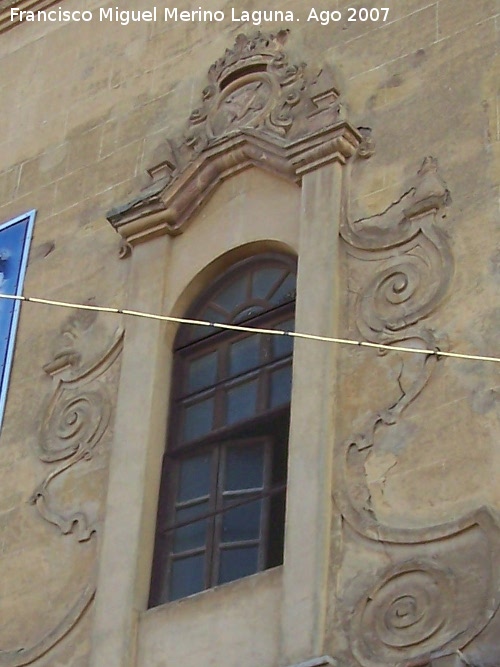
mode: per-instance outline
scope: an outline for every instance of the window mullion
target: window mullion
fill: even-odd
[[[288,388],[288,376],[281,369],[290,363],[293,346],[284,343],[285,339],[250,332],[222,331],[192,337],[190,325],[183,325],[179,330],[174,348],[173,374],[168,447],[162,477],[161,503],[168,507],[166,512],[161,508],[158,515],[156,552],[152,588],[163,582],[163,592],[158,595],[152,591],[150,604],[155,604],[215,586],[282,563],[284,518],[280,502],[274,495],[273,485],[286,482],[286,466],[287,422],[285,382]],[[291,258],[265,256],[246,260],[211,287],[188,314],[195,319],[202,319],[211,301],[227,305],[232,317],[262,328],[289,328],[293,313],[293,301],[282,301],[283,286],[293,272]],[[269,407],[277,390],[279,410]],[[166,596],[166,583],[170,586],[175,578],[175,590]],[[225,502],[235,502],[235,507],[226,507]],[[279,281],[274,277],[281,271]]]
[[[221,516],[218,510],[220,509],[220,499],[222,495],[219,490],[220,486],[223,482],[222,478],[221,467],[223,459],[223,447],[214,447],[211,499],[210,507],[213,514],[210,520],[210,529],[207,544],[207,579],[208,583],[207,588],[212,587],[217,584],[217,578],[219,553],[221,522]]]
[[[265,569],[267,565],[266,560],[268,549],[269,531],[271,530],[270,521],[270,504],[272,499],[269,493],[272,481],[271,477],[272,473],[272,452],[273,450],[271,438],[265,443],[264,456],[264,460],[262,500],[260,523],[260,533],[258,561],[259,570],[261,571]]]

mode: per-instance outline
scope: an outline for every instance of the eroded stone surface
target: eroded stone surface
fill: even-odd
[[[39,658],[27,651],[56,630],[83,592],[92,590],[98,540],[76,522],[68,532],[44,520],[28,502],[37,486],[67,460],[42,462],[39,447],[65,449],[56,438],[57,384],[44,372],[68,313],[25,303],[22,313],[0,447],[0,665],[130,667],[134,662],[124,645],[138,633],[137,664],[198,663],[277,667],[329,653],[341,664],[498,667],[498,559],[496,515],[500,511],[498,433],[499,384],[496,365],[342,347],[336,351],[334,378],[324,405],[334,405],[319,458],[310,459],[307,437],[292,435],[293,456],[288,523],[290,556],[283,569],[145,615],[157,481],[163,438],[138,440],[136,452],[145,446],[153,463],[138,481],[139,465],[125,459],[134,438],[149,431],[120,429],[122,443],[115,441],[117,471],[127,471],[119,501],[137,518],[137,531],[125,519],[105,529],[129,558],[126,571],[107,555],[106,624],[96,623],[92,601],[58,642]],[[308,282],[340,281],[334,303],[316,304],[334,335],[421,346],[498,356],[498,253],[500,157],[498,7],[492,2],[398,0],[386,24],[295,22],[286,43],[287,62],[318,72],[322,65],[333,72],[334,89],[353,127],[373,139],[375,150],[368,161],[354,159],[342,173],[342,218],[318,214],[336,236],[343,221],[343,241],[332,277],[310,263]],[[239,31],[251,37],[257,29],[227,21],[214,25],[146,23],[24,24],[2,33],[0,117],[0,222],[35,207],[37,219],[25,286],[26,294],[107,305],[130,305],[180,315],[205,281],[242,253],[269,247],[298,252],[315,247],[301,238],[300,209],[320,211],[300,203],[300,182],[251,169],[227,179],[180,237],[145,242],[139,269],[118,258],[119,239],[105,218],[106,211],[134,198],[149,179],[148,169],[170,161],[167,139],[181,137],[205,86],[207,69],[233,47]],[[129,358],[127,372],[146,385],[138,405],[127,405],[127,387],[119,387],[119,363],[65,395],[75,408],[86,394],[85,406],[109,413],[89,461],[82,460],[52,480],[53,508],[60,516],[86,515],[90,527],[104,518],[115,408],[133,410],[163,433],[168,390],[168,347],[174,327],[151,332],[100,314],[99,321],[110,336],[124,324],[133,343],[145,340],[158,361]],[[218,90],[217,105],[206,109],[211,142],[242,128],[254,132],[265,122],[270,81],[262,71],[234,90]],[[318,435],[319,425],[310,422],[305,396],[321,391],[297,371],[302,386],[297,388],[293,419]],[[300,538],[311,533],[312,489],[320,489],[331,471],[335,502],[316,507],[314,547]],[[94,336],[87,329],[80,362],[98,366],[108,348],[109,336]],[[312,554],[326,554],[330,571],[314,580],[300,574],[310,571]],[[70,348],[52,370],[72,380]],[[104,661],[97,662],[95,647],[113,643],[121,648]],[[307,357],[309,364],[325,365],[323,342]],[[314,599],[315,625],[300,615]],[[282,7],[303,13],[303,2],[287,0]],[[264,30],[275,35],[285,26],[269,24]],[[326,201],[328,188],[318,186],[316,197]],[[191,609],[198,624],[194,634],[189,629]],[[144,0],[134,0],[133,8],[148,9]],[[117,604],[113,587],[124,593]],[[108,516],[120,516],[110,504]]]

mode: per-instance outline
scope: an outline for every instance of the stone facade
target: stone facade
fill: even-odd
[[[238,259],[269,249],[298,255],[296,331],[435,352],[419,354],[299,339],[295,340],[284,565],[147,611],[161,460],[164,448],[175,324],[110,313],[23,303],[0,445],[0,667],[162,667],[168,664],[256,667],[391,667],[497,667],[500,663],[500,522],[497,363],[444,357],[439,351],[498,356],[500,253],[498,239],[500,188],[500,8],[497,0],[390,0],[387,21],[359,20],[359,8],[378,9],[377,3],[329,3],[343,18],[325,25],[307,18],[311,8],[292,0],[279,6],[301,20],[257,26],[232,20],[231,12],[262,9],[254,5],[208,3],[203,9],[226,12],[222,22],[145,21],[10,22],[10,8],[100,12],[100,0],[52,2],[0,2],[0,223],[35,208],[37,213],[24,294],[67,302],[181,316],[203,287]],[[133,0],[127,10],[151,10],[145,0]],[[189,0],[182,9],[199,9]]]

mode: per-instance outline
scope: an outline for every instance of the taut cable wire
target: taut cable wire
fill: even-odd
[[[5,299],[23,302],[34,303],[66,308],[118,314],[160,321],[192,325],[212,327],[228,330],[273,335],[283,335],[301,339],[333,343],[343,345],[347,345],[416,354],[431,355],[438,357],[500,363],[500,357],[451,352],[434,349],[416,348],[349,339],[324,336],[299,332],[250,327],[238,325],[162,315],[127,309],[123,309],[86,304],[80,304],[19,295],[0,294],[0,299]]]

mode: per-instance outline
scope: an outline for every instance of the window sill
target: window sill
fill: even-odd
[[[149,610],[140,615],[138,631],[137,667],[147,667],[154,664],[165,664],[165,655],[171,665],[181,664],[185,667],[197,667],[201,664],[236,664],[240,667],[256,667],[278,664],[282,615],[283,565],[275,568],[249,576]],[[252,646],[252,651],[241,651],[242,646]],[[190,637],[188,642],[179,641],[180,637]]]
[[[219,599],[229,596],[240,596],[243,598],[251,592],[255,591],[263,586],[265,587],[272,586],[281,585],[283,564],[248,576],[195,593],[189,596],[165,603],[146,610],[141,614],[141,620],[157,613],[164,613],[165,609],[171,610],[186,605],[196,604],[200,605],[211,604],[213,599],[214,604],[219,604]]]

